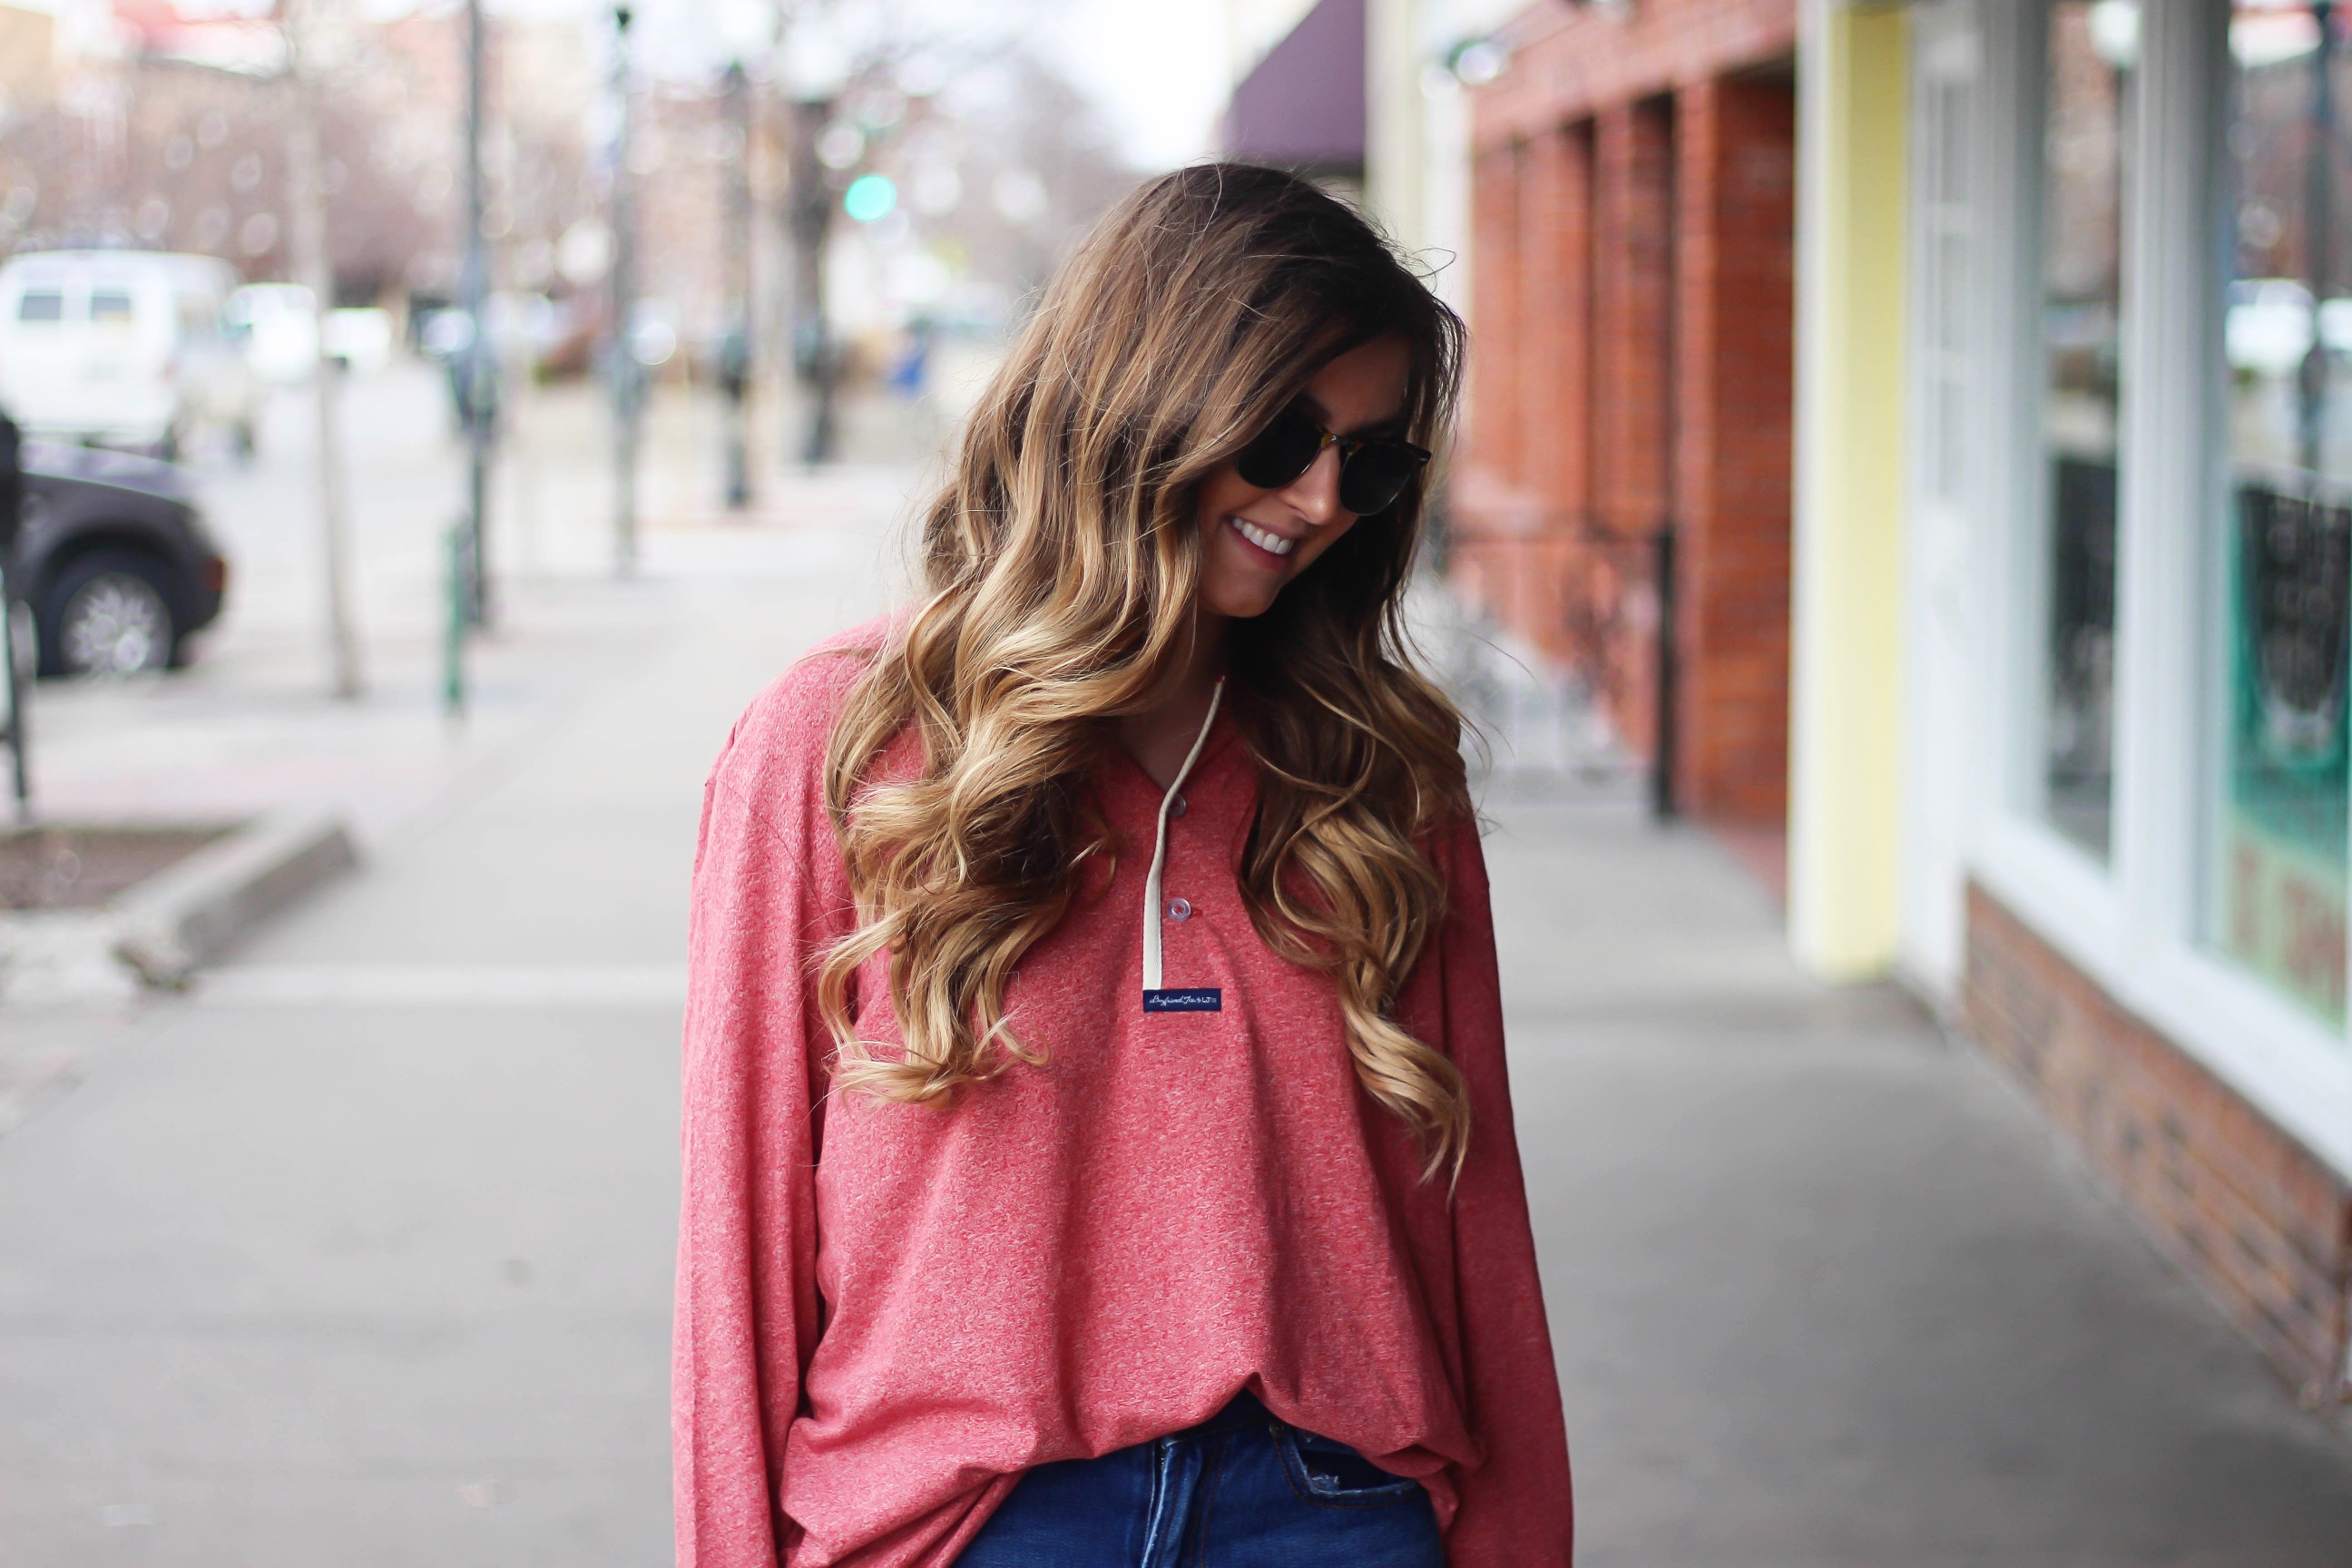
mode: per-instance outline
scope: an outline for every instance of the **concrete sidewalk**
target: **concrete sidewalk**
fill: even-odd
[[[2352,1443],[2305,1412],[2064,1152],[2037,1113],[1983,1060],[1890,990],[1827,991],[1794,971],[1767,895],[1701,832],[1653,826],[1629,801],[1528,804],[1523,788],[1497,790],[1489,852],[1510,1022],[1515,1098],[1576,1463],[1581,1562],[1592,1568],[2042,1568],[2206,1563],[2217,1568],[2342,1568],[2352,1560]]]

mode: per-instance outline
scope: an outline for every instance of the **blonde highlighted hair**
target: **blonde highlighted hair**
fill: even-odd
[[[1086,784],[1114,742],[1114,721],[1150,707],[1192,636],[1201,543],[1196,492],[1332,358],[1372,339],[1395,335],[1412,351],[1404,420],[1407,438],[1433,447],[1451,418],[1463,327],[1355,211],[1294,175],[1245,165],[1209,163],[1152,180],[1105,217],[1054,281],[971,417],[951,479],[928,510],[921,541],[925,598],[855,686],[831,738],[825,789],[857,906],[858,928],[821,960],[817,1001],[837,1044],[836,1083],[903,1101],[932,1101],[1043,1055],[1019,1039],[1005,1011],[1008,988],[1023,953],[1055,927],[1113,851]],[[1399,991],[1444,917],[1444,883],[1421,846],[1439,824],[1468,810],[1458,712],[1412,663],[1400,616],[1426,497],[1418,479],[1388,512],[1360,519],[1259,617],[1229,626],[1228,702],[1261,784],[1238,878],[1255,930],[1276,952],[1332,977],[1360,1081],[1419,1137],[1428,1175],[1460,1165],[1469,1131],[1466,1096],[1457,1069],[1396,1021]],[[904,1051],[877,1054],[850,1017],[853,974],[885,952]],[[885,769],[883,759],[912,730],[913,763]]]

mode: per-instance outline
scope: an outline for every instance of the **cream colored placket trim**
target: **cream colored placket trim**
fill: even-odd
[[[1158,814],[1154,849],[1147,879],[1143,938],[1142,983],[1145,992],[1162,990],[1162,926],[1165,916],[1162,905],[1163,879],[1171,810],[1202,751],[1220,706],[1224,680],[1221,676],[1213,688],[1208,712],[1173,781],[1166,788]]]

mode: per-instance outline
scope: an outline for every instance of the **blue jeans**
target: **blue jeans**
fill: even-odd
[[[1092,1458],[1044,1464],[1029,1469],[955,1562],[955,1568],[1444,1568],[1444,1552],[1428,1494],[1419,1481],[1381,1471],[1348,1446],[1286,1425],[1245,1391],[1216,1415],[1193,1427]]]

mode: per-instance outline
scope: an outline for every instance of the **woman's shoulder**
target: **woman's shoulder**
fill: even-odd
[[[1449,792],[1416,836],[1421,849],[1451,889],[1459,891],[1466,882],[1483,889],[1486,878],[1483,840],[1491,826],[1466,788]]]
[[[820,768],[835,722],[850,692],[887,642],[897,619],[885,615],[827,637],[801,654],[754,699],[738,719],[712,773],[714,780],[765,793],[781,776],[812,776]]]
[[[896,616],[883,616],[846,629],[817,643],[800,655],[755,698],[738,723],[738,731],[789,740],[812,731],[821,747],[848,694],[884,647],[896,626]]]

